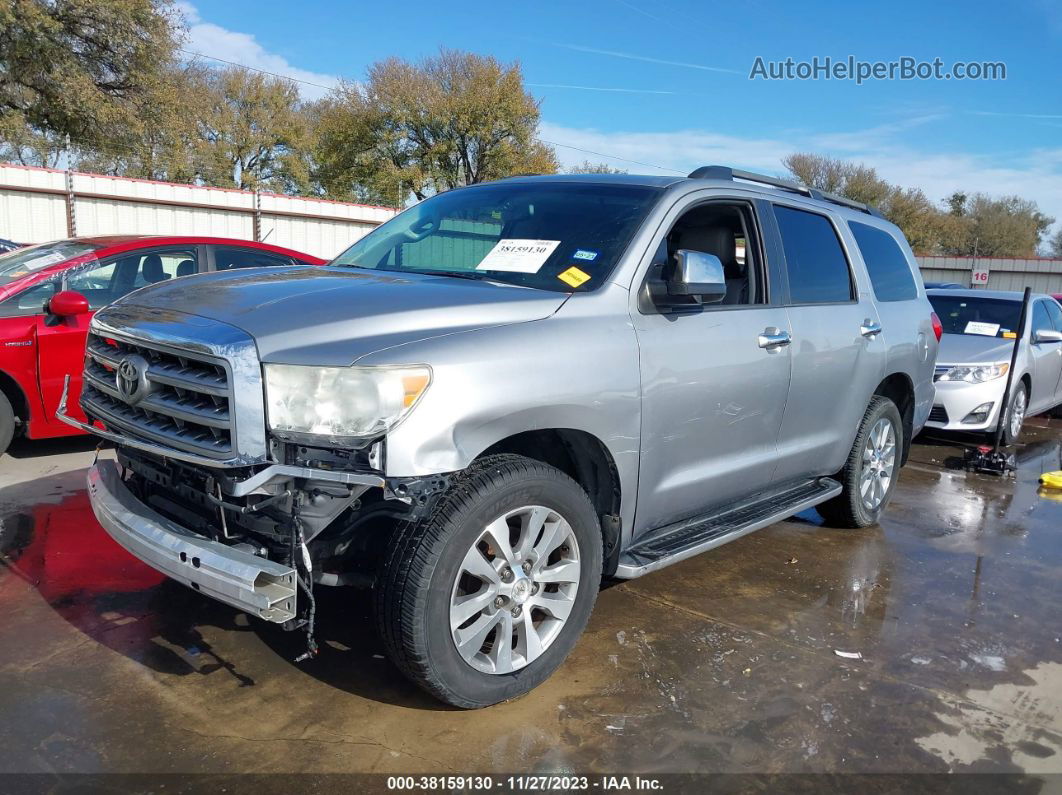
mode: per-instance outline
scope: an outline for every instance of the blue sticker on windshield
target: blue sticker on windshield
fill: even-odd
[[[573,256],[576,259],[587,261],[594,261],[598,255],[597,251],[578,249]]]

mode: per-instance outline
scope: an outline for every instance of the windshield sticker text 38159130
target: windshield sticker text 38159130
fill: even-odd
[[[500,239],[477,266],[476,270],[481,271],[488,270],[492,271],[524,273],[530,274],[537,273],[559,244],[558,240]]]

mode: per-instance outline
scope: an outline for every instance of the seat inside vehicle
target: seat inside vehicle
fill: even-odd
[[[167,280],[171,278],[169,274],[165,272],[160,254],[149,254],[144,257],[141,267],[143,278],[147,283],[152,284]]]
[[[727,289],[722,304],[737,305],[750,303],[755,295],[755,286],[745,244],[746,235],[741,213],[736,207],[706,205],[689,211],[680,218],[667,237],[667,250],[669,261],[680,248],[714,255],[719,258],[723,266]]]
[[[195,262],[190,259],[185,259],[178,264],[176,271],[176,276],[181,277],[194,274],[196,270]]]

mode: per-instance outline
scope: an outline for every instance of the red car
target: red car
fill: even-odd
[[[197,273],[248,267],[307,265],[322,265],[326,260],[280,247],[254,242],[204,237],[109,236],[68,239],[26,247],[0,255],[0,455],[6,450],[16,430],[21,430],[31,440],[79,433],[54,418],[66,374],[72,374],[68,407],[77,416],[86,333],[93,311],[142,286]]]

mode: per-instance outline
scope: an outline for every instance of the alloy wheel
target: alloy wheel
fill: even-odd
[[[880,507],[887,494],[895,472],[896,434],[893,424],[888,417],[882,417],[873,426],[867,438],[863,453],[862,469],[860,475],[860,494],[864,507],[869,511],[873,511]]]
[[[478,536],[462,560],[451,592],[450,611],[451,637],[460,656],[475,669],[488,674],[506,674],[524,667],[542,655],[557,638],[574,606],[579,587],[581,569],[578,543],[571,525],[555,510],[537,505],[516,508],[489,523]]]
[[[1027,408],[1027,397],[1024,389],[1019,389],[1014,396],[1009,419],[1009,424],[1010,436],[1016,440],[1020,434]]]

